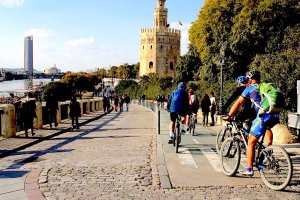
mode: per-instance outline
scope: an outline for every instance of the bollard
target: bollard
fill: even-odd
[[[158,109],[157,112],[157,131],[159,135],[160,133],[160,109]]]

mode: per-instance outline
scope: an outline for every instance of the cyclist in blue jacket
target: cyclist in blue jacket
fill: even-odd
[[[178,115],[182,116],[181,117],[181,131],[184,132],[186,131],[186,124],[185,126],[186,118],[185,120],[189,105],[189,98],[188,94],[185,89],[186,89],[186,85],[184,82],[180,82],[177,89],[172,92],[168,100],[167,105],[167,110],[170,111],[170,122],[169,129],[170,133],[169,144],[171,144],[173,140],[175,127],[175,123]]]

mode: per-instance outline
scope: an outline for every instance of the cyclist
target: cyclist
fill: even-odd
[[[255,119],[256,115],[256,113],[252,106],[252,103],[250,99],[248,98],[246,98],[244,103],[243,103],[236,116],[236,120],[242,122],[242,123],[246,121],[247,120],[252,121]],[[222,108],[222,113],[226,113],[227,108],[239,97],[248,85],[248,78],[245,76],[239,76],[236,80],[237,84],[238,82],[238,86],[236,89],[228,99]]]
[[[185,89],[186,89],[186,85],[184,82],[180,82],[177,89],[172,92],[168,99],[167,106],[167,110],[170,111],[170,120],[171,120],[169,125],[170,137],[168,143],[172,144],[174,136],[175,124],[178,115],[182,116],[181,119],[181,131],[185,133],[186,128],[185,124],[186,120],[186,115],[188,108],[188,104],[189,100],[188,95]]]
[[[223,119],[229,121],[241,105],[249,98],[253,102],[257,115],[252,125],[250,130],[250,134],[248,139],[247,160],[247,170],[241,171],[242,175],[251,176],[254,174],[253,169],[254,154],[255,146],[260,137],[264,134],[267,134],[265,135],[267,145],[272,145],[273,135],[271,129],[274,126],[279,122],[279,113],[275,113],[271,114],[268,113],[258,114],[261,104],[261,97],[257,90],[256,91],[257,87],[260,82],[260,72],[254,70],[246,73],[246,75],[249,80],[249,86],[245,89],[240,97],[236,100],[231,109],[227,117]]]
[[[188,127],[190,120],[190,115],[191,117],[193,113],[195,116],[195,123],[197,123],[197,114],[199,107],[199,102],[196,96],[195,94],[194,96],[194,91],[192,88],[188,90],[189,100],[189,105],[188,112],[186,117],[186,121],[187,131],[189,131],[189,127]]]

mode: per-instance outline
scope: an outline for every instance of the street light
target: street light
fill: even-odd
[[[223,86],[223,66],[225,70],[225,68],[226,62],[225,64],[225,59],[222,59],[219,63],[218,65],[220,66],[220,93],[219,108],[219,113],[222,114],[223,98],[222,100]]]

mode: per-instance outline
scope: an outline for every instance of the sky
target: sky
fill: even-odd
[[[96,68],[108,68],[111,66],[118,66],[125,63],[134,64],[139,62],[139,48],[140,30],[143,28],[153,28],[153,12],[157,4],[157,0],[51,0],[0,0],[0,68],[23,68],[24,64],[24,37],[33,35],[34,50],[34,69],[40,71],[55,65],[64,72],[69,71],[84,71]],[[168,10],[168,22],[171,28],[175,28],[181,30],[181,56],[187,52],[188,38],[188,30],[192,22],[196,20],[199,11],[203,5],[204,0],[167,0],[165,5]],[[180,20],[183,25],[179,25]]]

